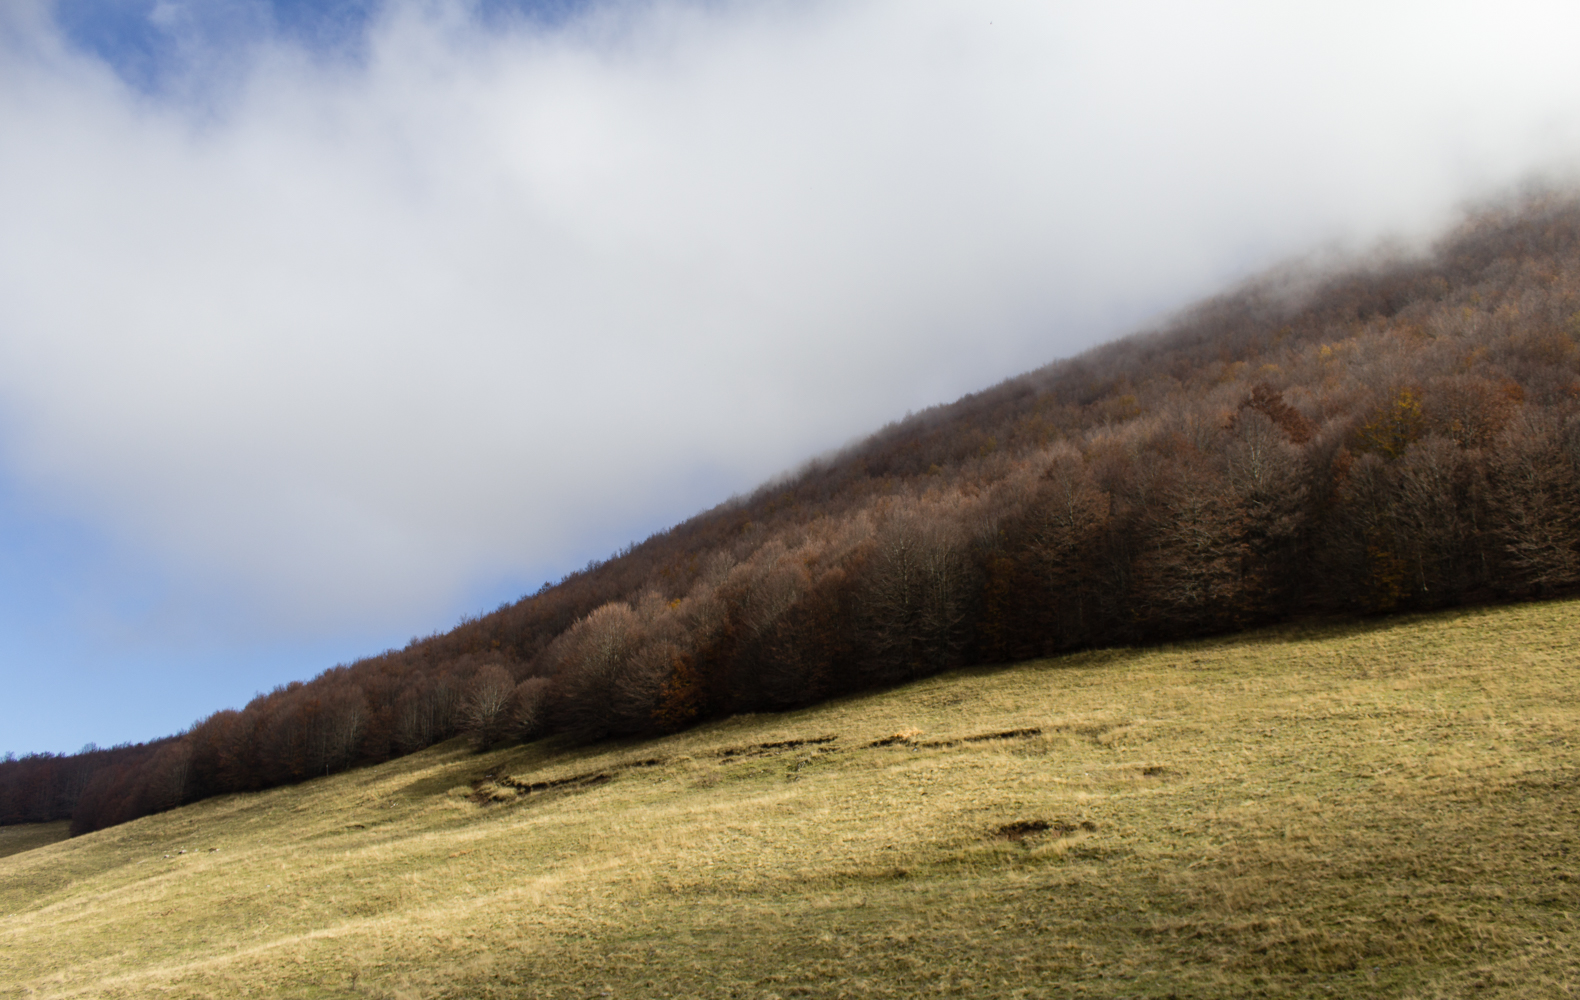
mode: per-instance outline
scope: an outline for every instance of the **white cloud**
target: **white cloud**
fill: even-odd
[[[397,5],[375,24],[362,58],[323,58],[278,40],[241,53],[172,100],[138,93],[19,14],[0,27],[0,397],[8,475],[158,563],[194,594],[219,590],[244,598],[266,627],[286,631],[438,624],[479,581],[575,562],[626,541],[633,526],[685,515],[896,416],[1080,349],[1275,258],[1326,243],[1431,232],[1459,201],[1571,163],[1580,123],[1580,67],[1567,46],[1580,30],[1573,5],[1328,4],[1294,10],[1263,4],[1075,4],[853,0],[845,3],[609,5],[558,28],[481,26],[462,7],[438,3]]]

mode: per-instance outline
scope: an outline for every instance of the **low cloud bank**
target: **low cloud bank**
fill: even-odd
[[[607,4],[545,22],[440,2],[388,4],[354,44],[314,50],[287,33],[197,54],[171,85],[151,92],[65,40],[43,4],[0,14],[0,414],[4,475],[22,493],[110,538],[125,565],[156,567],[175,605],[225,606],[238,635],[311,635],[440,627],[492,585],[556,574],[903,414],[1077,351],[1290,253],[1434,233],[1459,204],[1538,174],[1566,176],[1580,142],[1579,12],[1569,5],[1513,4],[1492,15],[1437,5],[1332,5],[1293,15],[1254,4],[1077,6],[865,0],[834,4]]]

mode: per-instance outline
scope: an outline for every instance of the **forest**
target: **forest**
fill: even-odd
[[[1552,596],[1580,585],[1580,200],[1550,193],[1478,212],[1425,254],[1375,260],[1331,273],[1286,268],[1195,307],[1160,326],[894,423],[861,442],[457,627],[275,689],[160,741],[68,755],[34,754],[0,762],[0,824],[68,819],[77,834],[212,796],[272,787],[388,759],[463,735],[478,747],[551,737],[574,743],[669,732],[734,713],[780,710],[972,664],[1009,662],[1083,648],[1158,643],[1308,616],[1365,615]]]

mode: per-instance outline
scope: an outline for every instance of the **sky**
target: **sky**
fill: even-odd
[[[1008,0],[612,0],[9,0],[0,6],[0,684],[0,752],[64,751],[160,737],[272,687],[454,625],[904,416],[1145,326],[1268,266],[1317,255],[1425,245],[1470,207],[1536,182],[1572,183],[1580,156],[1580,6],[1556,3],[1066,3]]]

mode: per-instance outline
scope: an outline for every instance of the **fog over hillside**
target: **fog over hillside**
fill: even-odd
[[[492,607],[894,420],[1108,340],[1288,256],[1423,241],[1451,226],[1462,206],[1539,176],[1567,178],[1580,144],[1580,72],[1569,50],[1580,16],[1568,5],[1340,4],[1287,13],[1248,3],[1082,7],[1007,2],[344,4],[309,25],[295,5],[17,1],[0,12],[0,553],[6,604],[0,648],[10,690],[0,709],[0,750],[60,749],[168,734],[218,707]]]
[[[0,762],[0,823],[68,818],[79,834],[218,794],[275,787],[402,755],[464,735],[475,749],[547,738],[550,755],[611,737],[653,737],[736,715],[790,709],[971,665],[1000,664],[1084,649],[1171,642],[1314,615],[1352,617],[1571,594],[1580,588],[1580,197],[1550,192],[1477,214],[1425,257],[1395,259],[1295,283],[1279,271],[1189,310],[1156,334],[1123,339],[894,423],[862,442],[666,530],[481,618],[256,696],[241,710],[218,710],[184,732],[144,745]]]

